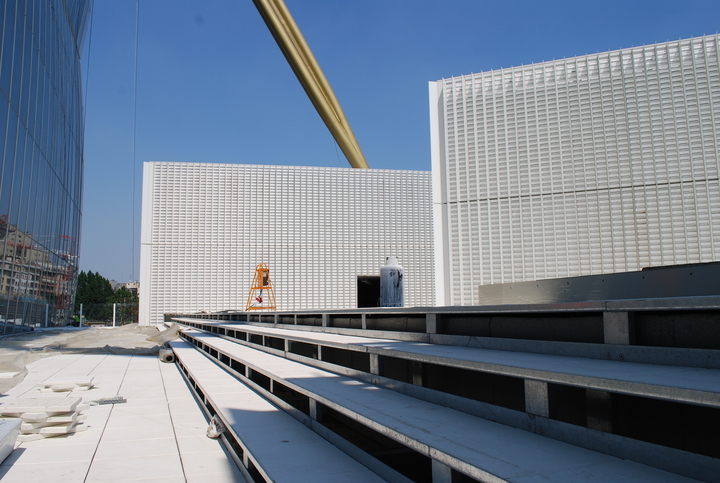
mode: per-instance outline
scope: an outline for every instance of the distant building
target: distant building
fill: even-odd
[[[83,113],[79,56],[91,0],[49,0],[40,2],[22,2],[8,1],[0,3],[0,174],[0,333],[14,330],[16,325],[27,326],[65,324],[72,312],[76,284],[82,198],[83,148]]]
[[[120,285],[124,287],[134,295],[138,296],[139,292],[139,282],[128,282]]]
[[[275,290],[278,310],[325,309],[345,309],[357,307],[368,278],[378,277],[387,256],[396,256],[404,268],[406,306],[433,305],[434,288],[431,201],[431,173],[422,171],[368,170],[337,168],[151,162],[144,165],[143,185],[140,284],[140,324],[157,324],[166,312],[244,310],[257,264],[267,263]]]
[[[720,76],[718,59],[720,36],[713,35],[462,76],[430,83],[436,262],[438,268],[436,301],[441,305],[467,305],[476,303],[478,285],[639,270],[644,267],[714,261],[720,260],[720,148]]]
[[[139,289],[139,282],[126,282],[124,283],[113,280],[110,281],[113,290],[115,291],[121,288],[125,288],[135,295],[138,295]]]

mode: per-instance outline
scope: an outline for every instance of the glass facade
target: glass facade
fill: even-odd
[[[0,4],[0,325],[4,333],[27,327],[65,324],[72,313],[76,283],[82,194],[83,158],[83,120],[80,51],[92,0],[3,0]]]

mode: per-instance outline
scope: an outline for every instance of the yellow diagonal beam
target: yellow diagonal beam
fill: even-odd
[[[336,97],[305,40],[286,6],[282,0],[253,0],[254,3],[306,93],[342,151],[353,168],[369,168],[367,162]]]

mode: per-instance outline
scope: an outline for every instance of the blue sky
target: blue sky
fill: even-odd
[[[162,161],[301,165],[343,167],[349,166],[295,78],[251,0],[140,0],[139,15],[136,136],[133,144],[134,69],[136,2],[132,0],[96,0],[82,56],[86,100],[85,168],[80,267],[120,281],[139,278],[140,211],[143,161]],[[716,0],[549,0],[545,1],[515,0],[285,0],[338,98],[371,168],[430,170],[428,82],[454,76],[713,33],[720,31],[720,3]]]

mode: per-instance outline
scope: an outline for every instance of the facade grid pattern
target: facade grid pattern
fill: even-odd
[[[65,325],[72,313],[76,284],[82,198],[83,163],[83,116],[80,53],[91,0],[53,0],[32,2],[16,0],[0,1],[0,321],[3,333],[18,326]]]
[[[161,323],[164,312],[243,310],[256,265],[268,263],[276,294],[278,310],[327,309],[344,309],[357,307],[357,276],[377,275],[387,256],[397,256],[406,271],[406,302],[410,305],[432,305],[434,296],[432,228],[431,173],[418,171],[364,170],[337,168],[153,162],[144,165],[141,246],[141,324]]]
[[[720,204],[718,130],[720,111],[719,35],[711,35],[452,78],[430,83],[436,259],[438,269],[437,304],[474,305],[479,285],[640,270],[645,267],[716,261],[720,259]]]

